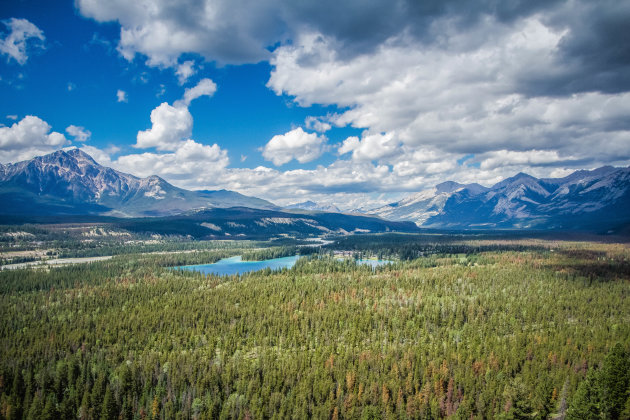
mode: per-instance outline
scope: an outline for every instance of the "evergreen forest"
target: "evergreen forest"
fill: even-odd
[[[168,242],[151,245],[145,253],[139,245],[127,245],[126,252],[109,243],[101,247],[67,245],[61,255],[114,255],[110,260],[65,266],[0,271],[0,419],[506,419],[630,419],[630,248],[625,244],[526,238],[392,235],[351,235],[320,246],[284,245],[249,242]],[[241,255],[245,261],[297,254],[303,255],[293,268],[220,277],[170,268],[182,264],[211,263],[228,256]],[[377,268],[354,264],[356,258],[383,257],[394,262]],[[353,257],[338,258],[339,250]]]

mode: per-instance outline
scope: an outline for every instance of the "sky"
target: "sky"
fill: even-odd
[[[630,165],[630,44],[627,33],[630,1],[552,0],[303,0],[75,0],[10,0],[0,2],[0,163],[17,162],[65,148],[79,147],[104,165],[139,176],[159,175],[176,186],[191,189],[229,189],[284,205],[309,200],[347,210],[374,207],[449,180],[490,185],[522,171],[538,177],[562,177],[577,169]]]

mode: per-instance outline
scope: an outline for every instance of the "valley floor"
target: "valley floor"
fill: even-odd
[[[92,263],[38,270],[0,271],[0,418],[323,418],[583,418],[588,411],[602,418],[627,418],[630,414],[630,250],[627,245],[533,239],[451,238],[393,235],[343,238],[310,252],[290,270],[221,277],[169,270],[169,266],[215,261],[226,256],[275,257],[295,251],[295,247],[260,247],[261,243],[206,244],[194,252],[159,254],[126,253]],[[356,265],[351,258],[338,261],[335,251],[351,256],[396,259],[394,264],[375,268]]]

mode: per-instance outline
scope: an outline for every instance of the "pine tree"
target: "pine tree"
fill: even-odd
[[[105,395],[103,401],[100,417],[101,420],[105,420],[116,419],[118,416],[118,411],[116,402],[112,391],[109,385],[106,388]]]
[[[519,420],[524,419],[532,419],[534,412],[526,386],[520,377],[516,377],[506,386],[503,395],[507,403],[508,411],[504,413],[502,418]]]
[[[630,392],[629,395],[626,401],[624,407],[624,409],[620,414],[619,420],[630,420]]]
[[[618,342],[609,352],[605,359],[601,371],[598,376],[600,385],[601,395],[601,408],[606,418],[613,419],[619,418],[620,414],[624,409],[625,403],[628,397],[628,391],[630,391],[630,360],[627,353]]]
[[[567,412],[566,420],[593,420],[601,418],[601,414],[599,397],[600,393],[598,387],[598,372],[593,369],[591,369],[585,379],[580,384],[575,394],[572,399]]]
[[[42,412],[41,417],[42,420],[55,420],[59,418],[60,414],[57,408],[56,398],[54,394],[49,394],[46,399],[46,403]]]
[[[78,411],[77,416],[79,420],[87,420],[89,416],[90,406],[90,395],[88,390],[86,389],[83,394],[81,404]]]
[[[37,393],[34,397],[28,411],[27,415],[27,419],[32,420],[37,420],[41,419],[44,407],[40,393]]]

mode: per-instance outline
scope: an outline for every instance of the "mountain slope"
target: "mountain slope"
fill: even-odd
[[[235,207],[233,208],[219,208],[207,209],[180,215],[166,217],[133,219],[124,219],[117,222],[117,227],[136,232],[146,232],[167,235],[190,235],[196,238],[215,239],[244,238],[265,238],[288,235],[297,237],[318,236],[329,234],[400,232],[416,232],[420,230],[414,223],[389,221],[367,216],[355,216],[323,212],[300,214],[283,211]]]
[[[578,171],[564,178],[538,179],[522,172],[487,189],[476,184],[464,185],[451,182],[438,185],[433,189],[409,196],[402,200],[374,210],[370,213],[393,220],[411,220],[424,227],[449,228],[518,228],[559,229],[612,228],[630,223],[630,168],[603,167],[592,171]]]
[[[449,198],[454,194],[458,192],[465,194],[477,194],[487,189],[478,184],[472,184],[464,185],[451,181],[447,181],[434,187],[409,196],[400,201],[383,206],[368,212],[369,213],[390,220],[410,220],[415,222],[419,225],[423,224],[431,217],[440,214]]]
[[[14,164],[0,165],[0,195],[3,205],[0,211],[4,214],[103,214],[128,217],[133,216],[155,216],[177,214],[193,209],[219,207],[244,206],[258,208],[274,209],[278,207],[267,201],[226,190],[214,191],[189,191],[174,186],[157,176],[141,178],[99,165],[87,154],[78,149],[66,151],[61,150],[50,154]]]

